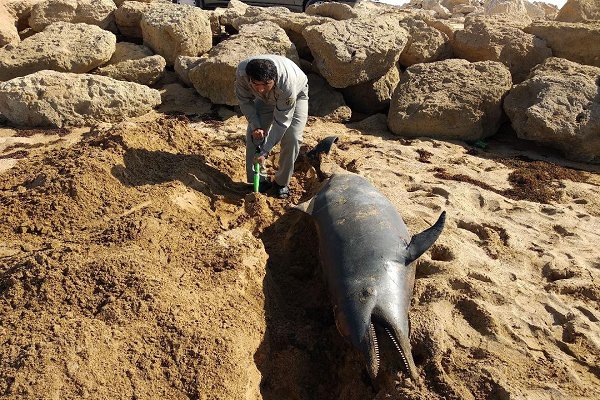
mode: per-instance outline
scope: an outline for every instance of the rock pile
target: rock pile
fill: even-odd
[[[143,113],[160,102],[155,90],[166,70],[174,69],[182,85],[190,86],[214,104],[237,105],[232,89],[236,64],[249,56],[270,53],[286,55],[312,75],[311,114],[337,120],[355,119],[388,110],[388,128],[397,135],[479,140],[495,134],[507,116],[518,136],[563,150],[566,157],[587,162],[600,162],[600,4],[591,0],[569,0],[561,10],[545,3],[520,0],[413,0],[400,8],[361,0],[351,5],[329,2],[310,6],[303,14],[279,7],[265,8],[249,6],[237,0],[230,1],[228,8],[211,11],[161,0],[128,1],[54,0],[7,1],[0,8],[0,113],[13,124],[58,127],[116,120]],[[39,91],[24,87],[28,84],[39,85]],[[52,84],[53,90],[41,89]]]

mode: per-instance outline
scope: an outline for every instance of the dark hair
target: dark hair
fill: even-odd
[[[264,59],[252,59],[246,64],[245,71],[249,78],[255,81],[266,82],[270,80],[276,80],[277,76],[277,70],[275,65],[272,60]]]

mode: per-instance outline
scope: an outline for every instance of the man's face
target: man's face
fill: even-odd
[[[274,80],[262,81],[256,81],[251,79],[250,82],[254,90],[258,92],[259,94],[263,95],[269,93],[270,91],[274,86]]]

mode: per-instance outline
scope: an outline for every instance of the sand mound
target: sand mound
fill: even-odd
[[[464,145],[430,140],[401,140],[388,134],[375,118],[352,127],[312,119],[304,137],[309,147],[325,136],[338,133],[341,144],[331,158],[336,164],[367,177],[397,206],[413,234],[433,223],[441,210],[448,211],[447,227],[434,247],[418,261],[416,286],[411,315],[413,353],[423,381],[412,384],[388,372],[371,386],[359,355],[338,335],[320,271],[315,233],[310,220],[290,206],[310,197],[317,185],[313,171],[301,164],[292,183],[293,197],[287,201],[248,193],[243,181],[243,119],[190,123],[185,117],[157,117],[79,132],[82,141],[67,140],[73,132],[45,132],[52,140],[40,147],[15,140],[0,156],[15,166],[0,175],[0,344],[0,392],[8,398],[267,399],[418,399],[599,398],[600,376],[600,252],[600,177],[584,165],[559,165],[558,161],[498,140],[485,151]],[[535,185],[544,195],[529,197],[528,185]]]

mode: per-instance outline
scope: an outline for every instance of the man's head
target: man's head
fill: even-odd
[[[266,59],[253,59],[248,62],[246,66],[245,71],[249,78],[251,84],[256,91],[260,93],[267,93],[273,88],[277,74],[277,70],[274,63],[270,60]]]

